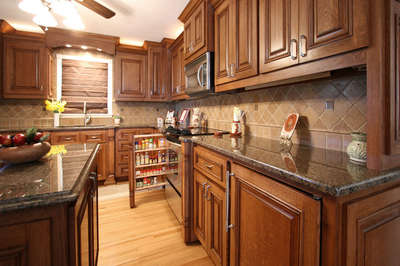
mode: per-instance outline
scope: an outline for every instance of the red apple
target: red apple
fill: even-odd
[[[41,132],[37,132],[35,135],[33,140],[35,141],[33,142],[40,142],[40,140],[43,136],[43,133]]]
[[[3,136],[2,142],[1,144],[5,146],[12,146],[13,141],[12,140],[11,135],[5,135],[7,136]]]
[[[24,134],[16,134],[13,139],[13,141],[16,146],[20,146],[25,144],[26,142],[26,138]]]

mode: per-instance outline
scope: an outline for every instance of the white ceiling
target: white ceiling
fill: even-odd
[[[157,41],[161,41],[163,37],[175,38],[183,31],[183,25],[177,18],[190,0],[98,0],[98,2],[114,11],[116,14],[112,19],[106,19],[91,11],[78,3],[74,3],[80,15],[85,26],[84,31],[115,36],[121,37],[121,43],[141,45],[144,40]],[[18,4],[19,0],[0,0],[0,18],[8,22],[18,30],[41,31],[32,21],[33,15],[25,12],[18,8]],[[62,24],[62,19],[55,16],[59,24],[56,27],[65,28]]]

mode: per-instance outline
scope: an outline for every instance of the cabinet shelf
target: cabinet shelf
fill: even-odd
[[[152,184],[154,185],[145,186],[138,188],[136,188],[136,191],[140,191],[142,190],[154,188],[167,185],[167,182],[160,182],[162,183]]]
[[[145,149],[135,150],[135,153],[147,152],[156,151],[160,151],[169,149],[166,147],[161,147],[163,148],[148,149]]]
[[[149,177],[160,176],[170,174],[174,174],[179,172],[177,171],[165,171],[167,172],[163,172],[158,174],[152,174],[144,175],[136,176],[135,179],[139,179]]]
[[[136,169],[141,168],[156,166],[160,166],[165,165],[171,163],[169,162],[164,162],[162,163],[153,164],[137,165],[135,167]]]

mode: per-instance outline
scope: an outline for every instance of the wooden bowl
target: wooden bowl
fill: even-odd
[[[43,142],[41,143],[37,143],[30,145],[26,145],[14,147],[2,148],[0,150],[0,159],[9,163],[23,163],[32,162],[40,159],[50,151],[51,145],[47,142]]]

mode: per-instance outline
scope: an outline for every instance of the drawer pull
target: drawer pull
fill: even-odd
[[[70,137],[66,137],[65,140],[68,141],[72,140],[72,138]]]
[[[215,165],[204,165],[210,170],[212,170],[214,166]]]
[[[97,139],[99,137],[95,136],[92,136],[91,139]]]

